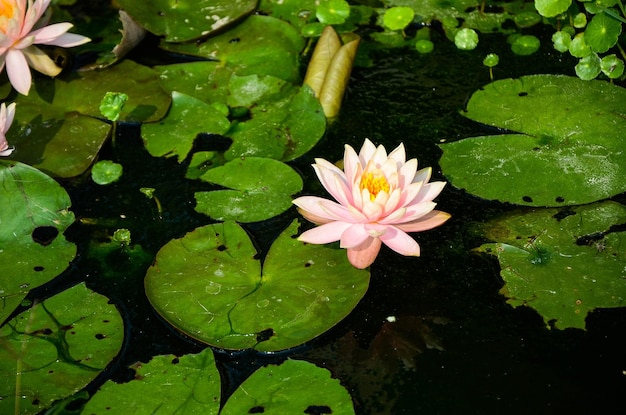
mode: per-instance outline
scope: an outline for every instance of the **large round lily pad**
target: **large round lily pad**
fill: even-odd
[[[204,37],[250,13],[255,9],[258,0],[178,0],[174,2],[167,0],[152,0],[148,2],[138,2],[134,0],[118,0],[124,10],[149,31],[160,36],[165,36],[165,40],[169,42],[184,42]]]
[[[86,288],[83,283],[34,305],[0,328],[0,414],[37,414],[54,402],[77,392],[95,378],[119,352],[123,341],[124,330],[122,319],[114,305],[109,304],[108,299]],[[21,397],[16,407],[15,396]]]
[[[95,415],[131,413],[135,415],[174,414],[192,414],[217,415],[220,407],[220,376],[217,370],[213,353],[209,347],[201,352],[178,357],[173,355],[156,356],[146,363],[137,362],[130,367],[136,371],[135,379],[127,383],[119,384],[110,380],[106,382],[87,404],[82,413]]]
[[[514,134],[502,134],[470,138],[441,145],[444,153],[440,162],[443,172],[453,185],[485,199],[495,199],[511,203],[534,206],[558,206],[584,204],[607,198],[626,191],[626,154],[623,150],[626,140],[622,133],[626,128],[626,113],[622,104],[626,101],[626,89],[601,81],[583,81],[574,77],[542,75],[495,81],[473,94],[463,115],[481,123],[515,132]]]
[[[171,241],[158,252],[154,266],[148,269],[145,281],[146,293],[158,313],[175,327],[192,337],[216,347],[231,349],[255,348],[262,351],[282,350],[299,345],[325,332],[345,317],[356,305],[366,292],[369,282],[369,272],[353,268],[347,260],[344,251],[325,246],[304,244],[294,238],[298,226],[295,220],[276,240],[262,263],[246,232],[233,221],[201,227],[179,239]]]
[[[486,236],[497,242],[483,245],[477,251],[495,254],[500,262],[501,274],[506,283],[500,292],[508,298],[507,302],[515,307],[523,305],[531,307],[542,315],[546,323],[561,329],[570,327],[584,328],[586,315],[594,308],[626,307],[626,258],[624,251],[625,232],[621,230],[626,222],[626,207],[613,201],[603,203],[560,209],[543,209],[512,213],[485,225]]]
[[[279,365],[269,365],[259,369],[241,384],[226,403],[221,413],[223,415],[233,415],[259,413],[278,415],[289,414],[330,414],[347,415],[355,413],[351,397],[348,392],[337,379],[332,378],[330,371],[305,361],[299,360],[288,360]]]
[[[69,196],[61,186],[48,176],[33,167],[17,162],[0,160],[0,187],[2,191],[0,213],[0,263],[2,267],[0,274],[0,324],[4,321],[31,289],[51,280],[65,270],[76,255],[76,246],[65,239],[63,233],[74,221],[74,215],[69,209],[71,202]]]

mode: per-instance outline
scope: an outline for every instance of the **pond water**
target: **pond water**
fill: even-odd
[[[503,285],[497,260],[471,252],[484,241],[473,231],[474,226],[513,208],[502,203],[482,201],[448,186],[438,198],[438,208],[452,214],[452,219],[437,229],[415,235],[423,250],[420,258],[404,258],[385,248],[371,268],[371,288],[355,310],[343,321],[321,337],[293,350],[271,353],[215,351],[226,393],[231,393],[244,378],[261,365],[290,358],[302,358],[327,368],[350,390],[357,414],[537,413],[603,413],[626,405],[626,309],[595,310],[587,319],[587,330],[547,328],[539,314],[527,307],[512,308],[498,292]],[[66,235],[79,246],[79,260],[52,284],[34,293],[34,297],[58,291],[80,280],[107,297],[119,308],[128,327],[122,354],[87,389],[94,392],[105,380],[127,381],[135,375],[127,366],[137,361],[148,361],[152,356],[170,353],[180,355],[199,351],[205,346],[175,331],[154,312],[144,293],[143,278],[157,251],[168,241],[210,221],[193,210],[194,193],[208,184],[184,179],[185,168],[172,159],[153,158],[143,149],[137,125],[122,124],[118,129],[115,148],[109,142],[100,157],[113,159],[124,165],[124,177],[118,182],[104,188],[82,179],[64,181],[79,220]],[[471,93],[490,81],[488,69],[481,64],[485,53],[499,52],[501,63],[493,71],[496,79],[539,73],[571,73],[572,65],[546,48],[531,57],[514,56],[501,36],[485,37],[475,52],[461,52],[443,38],[434,39],[436,49],[424,56],[406,49],[371,53],[374,65],[355,67],[340,115],[321,142],[305,156],[291,163],[305,179],[305,193],[325,195],[310,166],[314,157],[339,160],[346,143],[358,148],[366,137],[391,149],[403,141],[409,157],[417,157],[421,166],[434,166],[434,179],[445,179],[437,167],[440,143],[493,131],[459,115]],[[141,244],[148,255],[136,257],[120,252],[108,256],[101,264],[89,258],[89,248],[108,230],[121,227],[130,229],[134,243]],[[273,240],[298,214],[294,208],[274,219],[245,226],[263,255]],[[154,201],[136,192],[137,187],[155,187],[163,210],[159,213]],[[199,145],[216,146],[215,141],[206,136]]]

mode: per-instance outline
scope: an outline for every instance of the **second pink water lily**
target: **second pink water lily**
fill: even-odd
[[[0,71],[6,66],[9,81],[19,93],[27,95],[31,85],[31,75],[29,66],[40,72],[50,76],[57,76],[61,70],[43,51],[34,44],[53,45],[63,47],[72,47],[88,42],[89,38],[79,35],[66,32],[73,26],[69,23],[59,23],[46,26],[48,18],[44,15],[51,1],[49,0],[0,0]]]
[[[405,148],[402,143],[388,155],[383,145],[376,147],[371,141],[366,139],[358,155],[350,145],[345,146],[343,171],[325,159],[315,159],[314,169],[322,184],[336,201],[313,196],[298,197],[293,202],[305,218],[319,226],[302,233],[298,240],[309,243],[322,244],[339,241],[342,248],[346,248],[349,261],[357,268],[365,268],[373,263],[383,243],[401,255],[420,256],[420,245],[406,232],[420,232],[439,226],[451,216],[447,213],[435,210],[436,203],[432,201],[443,189],[445,182],[430,182],[431,168],[418,169],[417,159],[406,160]]]

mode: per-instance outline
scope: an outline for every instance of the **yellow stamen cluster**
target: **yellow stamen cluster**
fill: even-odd
[[[369,191],[370,196],[370,200],[374,200],[379,192],[382,191],[389,193],[390,187],[389,183],[384,175],[381,171],[367,171],[362,174],[361,178],[360,187],[361,190],[366,189]]]

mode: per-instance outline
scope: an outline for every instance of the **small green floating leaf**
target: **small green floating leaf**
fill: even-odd
[[[223,165],[209,170],[200,177],[200,179],[215,184],[226,187],[226,190],[218,190],[207,192],[197,192],[195,195],[197,202],[196,210],[218,220],[236,220],[240,222],[254,222],[268,219],[283,212],[291,207],[292,196],[302,190],[303,183],[301,177],[290,167],[279,161],[271,159],[251,157],[247,157],[240,159],[235,159]]]
[[[476,48],[478,44],[479,40],[477,32],[475,30],[468,28],[462,28],[455,34],[454,38],[454,42],[457,48],[463,50],[472,50]]]
[[[146,292],[151,303],[162,317],[179,330],[192,337],[216,347],[231,349],[254,348],[261,351],[274,351],[294,347],[310,340],[328,330],[350,313],[366,292],[369,284],[369,271],[355,269],[349,264],[344,250],[321,245],[304,244],[295,238],[298,226],[295,220],[274,242],[261,266],[261,262],[253,245],[245,231],[236,223],[230,221],[198,228],[179,239],[170,241],[158,253],[154,265],[148,269],[145,281]]]
[[[269,365],[259,369],[241,384],[226,403],[221,413],[223,415],[233,415],[257,413],[274,414],[334,414],[349,415],[355,413],[351,397],[348,392],[337,379],[332,378],[330,371],[305,361],[299,360],[288,360],[279,365]]]
[[[131,413],[135,415],[172,414],[191,414],[218,415],[220,406],[220,375],[216,368],[213,352],[209,347],[197,354],[189,354],[181,356],[169,355],[155,356],[148,363],[137,362],[130,367],[137,375],[128,383],[120,384],[108,380],[89,401],[83,410],[83,414],[114,414]]]
[[[626,224],[626,207],[613,201],[562,209],[539,209],[531,211],[514,212],[484,225],[486,236],[497,242],[483,245],[476,250],[498,256],[501,268],[501,276],[506,282],[500,292],[508,298],[507,302],[515,307],[523,305],[531,307],[542,315],[546,324],[553,322],[555,328],[584,328],[586,315],[596,308],[626,307],[626,255],[620,245],[626,236],[626,232],[611,231],[612,226]]]
[[[614,54],[604,56],[601,60],[601,69],[604,74],[611,79],[616,79],[622,76],[624,72],[624,61],[619,58]]]
[[[414,17],[414,12],[412,8],[404,6],[400,6],[398,7],[392,7],[386,10],[383,19],[383,25],[391,30],[402,30],[411,23]]]
[[[600,13],[595,15],[587,26],[584,33],[585,41],[594,52],[599,53],[603,53],[607,51],[612,47],[616,45],[619,35],[621,34],[622,26],[621,22],[609,16],[605,13]]]
[[[569,44],[569,51],[572,56],[580,58],[587,56],[592,52],[590,47],[585,41],[584,33],[580,33],[573,38]]]
[[[492,68],[498,65],[499,61],[499,57],[498,55],[494,53],[489,53],[483,60],[483,65],[488,66],[486,67]]]
[[[542,16],[547,17],[554,17],[566,11],[570,6],[573,0],[535,0],[535,6],[537,10]]]
[[[0,275],[0,324],[19,305],[26,294],[32,289],[51,280],[65,270],[76,255],[76,246],[65,239],[64,232],[74,221],[74,214],[69,210],[71,202],[67,193],[56,181],[38,170],[22,163],[0,160],[0,187],[2,191],[0,214],[0,261],[2,268]]]
[[[169,42],[185,42],[205,37],[214,32],[254,11],[258,0],[178,0],[174,2],[167,0],[153,0],[149,2],[139,2],[132,0],[118,0],[121,7],[139,23],[149,31],[159,36],[165,36],[165,40]]]
[[[103,116],[110,121],[117,121],[124,106],[128,100],[128,95],[123,93],[107,92],[103,98],[99,108]]]
[[[230,122],[224,114],[213,106],[212,106],[191,96],[174,91],[172,95],[172,106],[167,116],[158,123],[143,124],[141,134],[145,146],[149,153],[156,157],[164,156],[171,157],[176,156],[179,162],[183,161],[192,149],[194,141],[198,134],[202,133],[222,135],[230,128]]]
[[[434,49],[434,44],[432,41],[425,39],[419,39],[421,40],[416,41],[415,46],[416,50],[420,53],[425,54],[432,52]]]
[[[626,191],[626,154],[623,150],[625,143],[622,131],[626,130],[626,117],[621,103],[626,102],[626,90],[603,81],[583,81],[574,77],[542,75],[495,81],[473,94],[463,115],[481,123],[511,131],[516,133],[476,137],[441,145],[444,153],[440,161],[443,172],[453,185],[485,199],[495,199],[511,203],[534,206],[559,206],[589,203],[607,198]]]
[[[534,53],[539,49],[540,45],[540,40],[536,36],[530,35],[524,35],[516,38],[511,46],[512,51],[516,54],[522,56],[526,56],[530,55]]]
[[[553,45],[556,50],[560,52],[567,52],[569,49],[571,41],[571,36],[568,32],[562,31],[556,31],[552,37]]]
[[[320,22],[326,25],[335,25],[344,23],[350,13],[350,7],[347,1],[343,0],[320,0],[316,10],[316,16]]]
[[[600,74],[601,70],[601,60],[598,55],[594,52],[580,59],[575,68],[576,75],[581,79],[586,81],[594,79]]]
[[[96,183],[100,185],[107,185],[117,181],[122,176],[123,170],[122,165],[109,160],[101,160],[94,164],[92,168],[91,173],[92,180]]]
[[[0,384],[0,414],[14,414],[15,396],[20,396],[20,414],[37,414],[55,401],[77,392],[95,378],[119,352],[123,341],[124,329],[122,319],[114,305],[110,304],[108,299],[86,288],[84,284],[79,284],[38,304],[20,314],[0,329],[0,372],[3,380]]]

